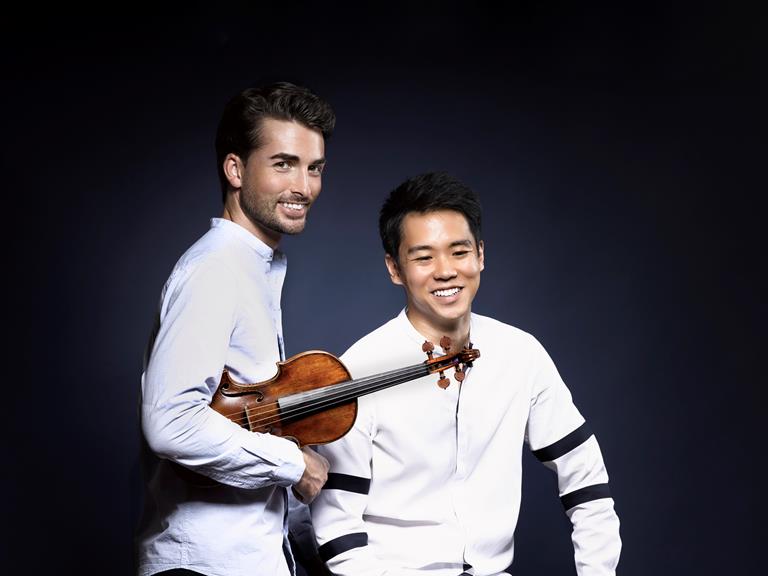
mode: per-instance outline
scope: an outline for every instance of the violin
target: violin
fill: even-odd
[[[357,397],[379,391],[434,373],[439,373],[438,385],[444,389],[450,384],[443,372],[454,367],[456,381],[463,382],[465,371],[480,355],[479,350],[471,348],[472,344],[454,353],[450,353],[451,341],[445,335],[440,342],[446,355],[433,357],[434,345],[426,340],[421,349],[427,354],[427,360],[421,363],[358,379],[351,379],[349,372],[340,360],[330,353],[322,351],[306,351],[277,364],[278,372],[271,380],[252,384],[234,382],[226,369],[210,404],[211,408],[252,432],[267,433],[293,440],[299,447],[329,443],[344,436],[353,426],[357,415]]]

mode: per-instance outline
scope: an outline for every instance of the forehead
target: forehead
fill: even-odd
[[[474,243],[472,234],[466,218],[462,213],[452,210],[440,210],[423,213],[411,212],[404,217],[401,226],[401,247],[407,249],[413,246],[438,246],[464,240],[468,240]]]
[[[262,120],[260,130],[260,147],[254,151],[268,154],[283,153],[288,153],[312,160],[322,158],[324,151],[324,139],[320,131],[309,128],[298,122],[278,119],[267,117]]]

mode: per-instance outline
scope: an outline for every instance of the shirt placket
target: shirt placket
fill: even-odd
[[[274,327],[277,337],[277,343],[281,361],[285,360],[285,351],[282,326],[281,299],[282,288],[284,281],[286,270],[286,259],[284,254],[276,253],[266,261],[266,275],[268,284],[270,291],[270,310]]]
[[[468,538],[466,524],[462,519],[462,504],[467,501],[464,495],[464,481],[468,472],[469,426],[469,420],[466,416],[465,398],[466,392],[464,388],[467,384],[470,369],[466,369],[465,378],[461,383],[457,382],[456,417],[456,468],[452,490],[453,508],[457,524],[463,535],[464,549],[464,558],[466,553]]]

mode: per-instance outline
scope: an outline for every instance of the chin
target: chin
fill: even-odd
[[[288,223],[284,223],[281,227],[281,233],[288,235],[295,235],[300,233],[304,231],[305,225],[305,221],[298,223],[294,222]]]
[[[434,315],[437,320],[443,323],[449,323],[456,322],[469,315],[470,310],[466,309],[464,310],[448,313],[442,313]]]

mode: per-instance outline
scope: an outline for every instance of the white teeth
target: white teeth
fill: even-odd
[[[292,210],[303,210],[305,205],[303,204],[293,203],[284,202],[280,203],[282,204],[286,207]]]
[[[458,287],[454,288],[441,290],[437,290],[433,291],[433,294],[440,297],[445,297],[452,296],[456,294],[461,290]]]

